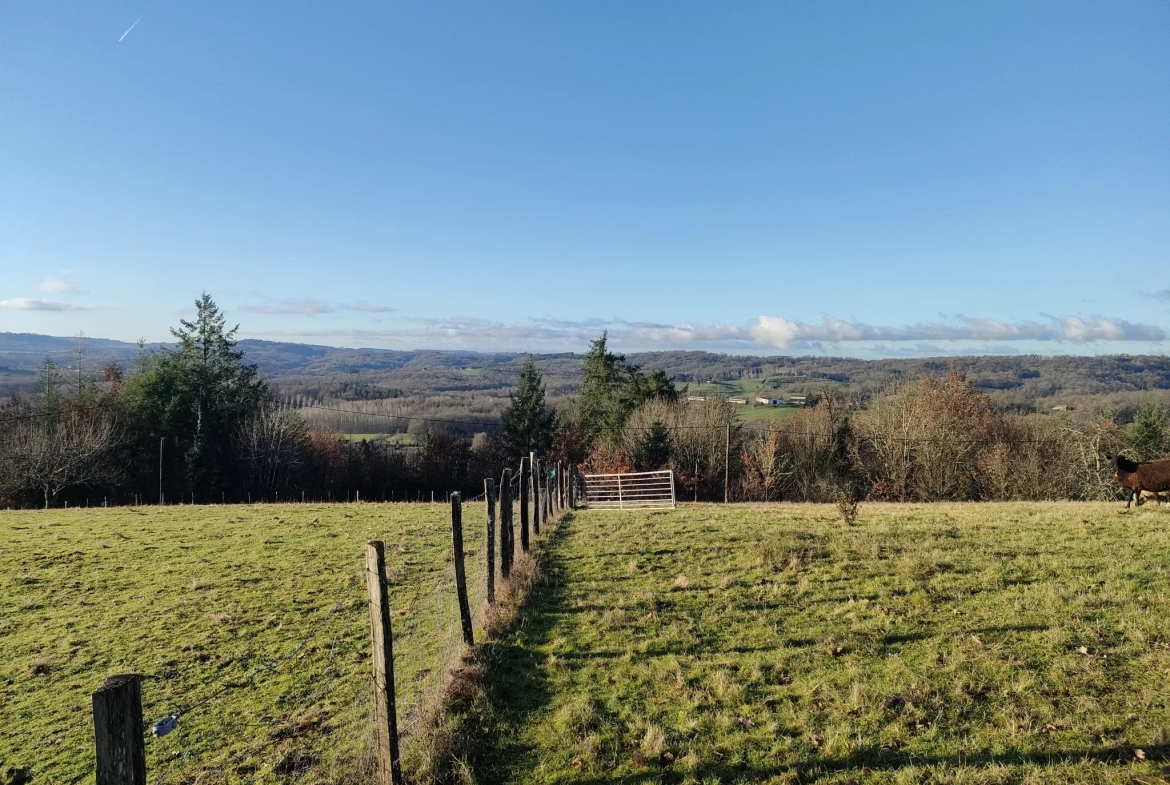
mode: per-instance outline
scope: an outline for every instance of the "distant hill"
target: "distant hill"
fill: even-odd
[[[649,369],[662,369],[679,383],[694,385],[715,381],[739,393],[775,391],[788,394],[811,393],[828,385],[863,396],[885,389],[898,380],[944,373],[951,363],[1001,406],[1020,409],[1037,408],[1086,396],[1170,390],[1170,358],[1163,356],[991,356],[866,360],[843,358],[735,355],[696,351],[630,353],[628,359]],[[464,351],[354,349],[245,339],[238,345],[283,395],[304,395],[319,398],[370,398],[452,393],[501,397],[514,387],[525,353],[483,353]],[[0,332],[0,396],[31,385],[46,356],[66,368],[76,361],[79,338]],[[580,382],[580,354],[561,353],[534,356],[546,379],[552,401],[570,394]],[[136,344],[98,338],[85,338],[84,366],[97,370],[108,361],[129,366],[141,350]],[[157,351],[164,344],[149,344],[144,350]]]

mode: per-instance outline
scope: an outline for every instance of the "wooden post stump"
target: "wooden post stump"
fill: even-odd
[[[141,701],[141,677],[136,673],[109,677],[92,695],[92,703],[96,750],[96,785],[146,785],[145,749]]]

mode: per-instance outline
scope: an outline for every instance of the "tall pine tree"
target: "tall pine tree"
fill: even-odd
[[[268,389],[254,365],[245,364],[235,341],[236,328],[227,329],[226,318],[206,292],[195,302],[196,314],[193,321],[183,320],[172,332],[177,341],[176,349],[159,353],[131,381],[130,398],[136,401],[132,417],[136,443],[134,451],[143,478],[157,472],[155,458],[159,453],[159,439],[166,439],[164,480],[170,496],[180,489],[213,498],[232,481],[237,458],[231,444],[237,427],[268,398]]]
[[[545,389],[540,372],[536,368],[534,361],[529,356],[522,370],[517,393],[511,396],[509,405],[502,415],[502,441],[509,456],[516,458],[535,452],[539,455],[544,454],[552,444],[555,428],[555,412],[545,404]]]

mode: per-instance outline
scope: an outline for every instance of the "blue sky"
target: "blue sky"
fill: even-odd
[[[359,346],[578,351],[603,328],[624,349],[697,348],[752,353],[908,354],[1166,352],[1170,323],[1170,3],[572,2],[417,3],[63,2],[8,0],[0,15],[0,330],[160,340],[203,289],[212,293],[247,337]]]

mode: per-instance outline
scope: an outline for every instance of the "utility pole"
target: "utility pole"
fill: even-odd
[[[726,505],[729,501],[729,463],[730,445],[731,425],[729,421],[726,427],[725,436],[725,469],[724,492],[724,502]]]
[[[163,488],[163,446],[165,441],[165,437],[160,437],[159,462],[159,504],[161,507],[164,503]]]

